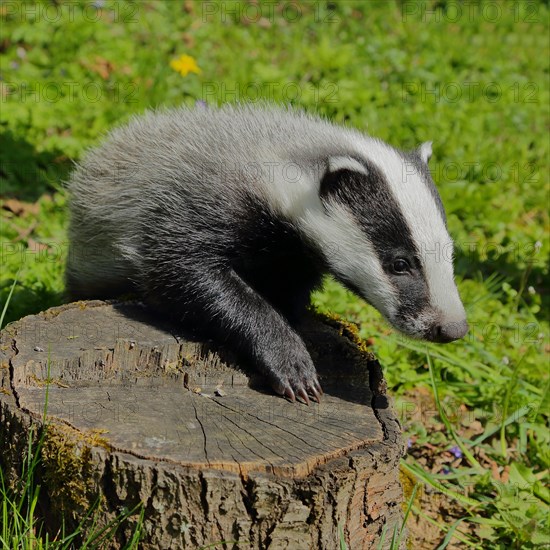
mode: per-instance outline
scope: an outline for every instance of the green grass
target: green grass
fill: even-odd
[[[2,500],[0,507],[2,526],[0,533],[0,541],[4,550],[69,550],[77,547],[81,549],[96,550],[108,547],[117,529],[127,518],[135,513],[139,513],[138,523],[128,543],[124,546],[125,550],[137,550],[143,524],[144,508],[140,505],[140,511],[132,510],[124,512],[106,525],[100,526],[96,524],[97,503],[85,514],[77,528],[68,533],[63,529],[53,536],[44,530],[39,510],[40,486],[35,480],[35,469],[40,463],[40,449],[43,438],[38,439],[37,445],[33,445],[34,434],[31,430],[29,437],[29,443],[23,466],[19,485],[14,489],[8,487],[0,469],[0,496]]]
[[[314,303],[357,322],[383,364],[411,449],[404,461],[404,472],[441,491],[459,507],[454,520],[445,522],[412,503],[411,514],[440,525],[442,546],[450,541],[487,548],[529,548],[541,543],[549,535],[547,473],[550,462],[548,423],[548,197],[548,2],[457,2],[453,1],[387,2],[305,2],[292,9],[285,3],[261,11],[242,2],[99,2],[101,11],[88,2],[23,4],[7,1],[0,6],[2,21],[0,100],[2,196],[36,204],[37,212],[26,206],[20,214],[2,210],[0,298],[4,304],[17,277],[6,321],[61,303],[66,245],[66,196],[59,185],[86,147],[96,144],[107,129],[150,107],[265,98],[277,102],[290,102],[366,131],[405,149],[433,139],[432,171],[448,213],[450,231],[457,243],[456,266],[458,284],[472,328],[466,340],[443,347],[409,341],[394,333],[371,308],[329,279]],[[203,72],[182,76],[170,68],[170,61],[183,54],[193,55]],[[431,410],[423,410],[417,396],[428,395]]]
[[[125,510],[106,524],[99,525],[99,499],[95,502],[83,516],[77,526],[66,533],[64,524],[58,533],[51,534],[44,529],[43,517],[40,511],[44,505],[40,482],[40,474],[37,475],[42,465],[42,451],[50,426],[47,419],[49,384],[45,386],[45,403],[41,424],[32,424],[29,428],[25,451],[21,461],[21,466],[18,479],[10,481],[5,479],[3,469],[0,467],[0,542],[4,550],[69,550],[77,547],[81,549],[96,550],[108,547],[118,528],[132,515],[139,514],[134,531],[123,549],[128,550],[137,549],[143,526],[144,508],[141,502],[132,510]],[[10,301],[11,293],[0,316],[0,325]],[[48,380],[50,371],[48,362]]]

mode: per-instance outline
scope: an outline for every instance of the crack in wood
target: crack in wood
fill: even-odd
[[[11,348],[14,353],[10,356],[8,360],[9,370],[9,376],[10,388],[14,397],[15,402],[16,406],[20,408],[20,402],[19,395],[15,386],[15,380],[14,382],[15,372],[13,363],[13,359],[18,355],[19,351],[17,347],[16,340],[12,338],[11,344]]]
[[[199,418],[193,395],[191,395],[191,403],[193,407],[195,415],[195,417],[202,431],[203,437],[203,444],[205,460],[210,467],[210,462],[208,458],[207,445],[207,438],[205,430],[201,420]]]
[[[231,433],[235,435],[242,445],[244,447],[253,454],[257,456],[261,460],[265,460],[269,465],[272,470],[273,464],[262,455],[258,453],[252,448],[247,445],[246,444],[239,435],[239,433],[233,430],[228,426],[227,428]],[[237,461],[239,468],[239,472],[241,476],[245,475],[242,465],[243,460],[241,459]],[[227,439],[230,445],[235,451],[237,451],[228,437]]]
[[[262,461],[266,461],[271,470],[274,471],[275,467],[273,463],[263,455],[259,454],[253,449],[244,443],[238,432],[233,430],[229,427],[227,427],[239,440],[243,446],[255,455]],[[265,448],[283,460],[285,458],[266,445],[256,438],[253,434],[248,432],[244,430],[235,422],[229,418],[225,419],[240,429],[240,431],[245,433],[251,436],[260,446]],[[244,474],[242,467],[242,461],[239,461],[239,470]]]
[[[223,407],[234,412],[243,412],[247,415],[253,418],[270,426],[280,430],[285,433],[289,434],[303,443],[311,447],[312,445],[302,438],[295,434],[274,423],[270,422],[255,415],[247,411],[243,411],[235,409],[221,402],[221,400],[213,400],[217,403]],[[322,448],[312,446],[317,450],[321,452],[325,452],[327,450]],[[290,455],[297,460],[303,460],[303,458],[296,455]],[[296,448],[288,439],[283,440],[288,443],[293,447]],[[302,447],[298,447],[298,450],[303,451]]]
[[[349,432],[340,430],[337,434],[325,429],[317,424],[313,427],[299,422],[292,417],[286,417],[285,420],[299,425],[301,432],[306,429],[310,429],[315,433],[322,432],[345,441],[352,437],[356,437]],[[247,411],[244,412],[250,416],[273,427],[277,428],[299,439],[303,442],[322,452],[326,452],[326,448],[317,447],[308,442],[304,439],[276,424],[255,415]],[[297,402],[292,404],[292,406],[300,407],[307,406]],[[310,407],[319,407],[319,411],[323,405],[310,405]],[[322,420],[330,424],[331,419],[324,418]],[[235,400],[239,403],[238,399]]]

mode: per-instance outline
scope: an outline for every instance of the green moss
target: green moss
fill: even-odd
[[[402,504],[403,511],[405,512],[409,504],[410,499],[412,495],[413,490],[418,481],[412,474],[405,469],[406,468],[401,467],[399,471],[399,477],[403,490],[403,494],[404,496]],[[413,505],[419,505],[420,501],[420,492],[417,492]]]
[[[316,314],[322,322],[337,329],[340,336],[342,336],[354,343],[362,354],[365,355],[368,360],[374,360],[376,359],[373,353],[369,349],[368,343],[359,334],[359,328],[357,324],[346,320],[336,313],[323,313],[317,312]]]
[[[91,449],[95,446],[109,447],[108,441],[100,434],[104,433],[96,429],[89,432],[81,432],[67,425],[55,423],[51,423],[45,428],[46,432],[41,450],[41,456],[44,475],[44,481],[55,509],[63,513],[75,513],[79,510],[86,510],[96,498],[96,494],[91,456]]]

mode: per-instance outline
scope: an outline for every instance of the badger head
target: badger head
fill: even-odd
[[[444,208],[429,172],[428,161],[431,155],[431,143],[426,143],[413,152],[405,153],[377,140],[369,140],[368,152],[327,158],[318,191],[323,211],[323,220],[310,219],[326,249],[325,257],[331,271],[335,277],[378,309],[395,328],[410,336],[436,342],[450,342],[464,336],[468,329],[465,312],[454,281],[453,268],[453,244],[447,230]]]

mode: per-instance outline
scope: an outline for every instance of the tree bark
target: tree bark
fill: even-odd
[[[0,399],[0,463],[6,480],[13,484],[19,475],[32,425],[36,439],[46,421],[38,474],[46,530],[54,533],[64,518],[66,529],[75,526],[98,498],[97,515],[102,524],[141,502],[145,508],[141,548],[195,548],[219,542],[218,548],[258,548],[281,549],[338,548],[343,539],[351,549],[389,548],[394,529],[402,529],[402,491],[399,481],[399,462],[404,449],[399,424],[390,407],[379,363],[359,340],[353,326],[334,319],[311,315],[300,331],[316,365],[325,394],[320,404],[291,403],[273,394],[254,370],[238,363],[231,352],[208,343],[196,343],[173,326],[156,319],[140,303],[95,301],[70,304],[27,317],[6,327],[0,337],[1,382]],[[112,547],[123,547],[137,524],[136,514],[119,526]]]

